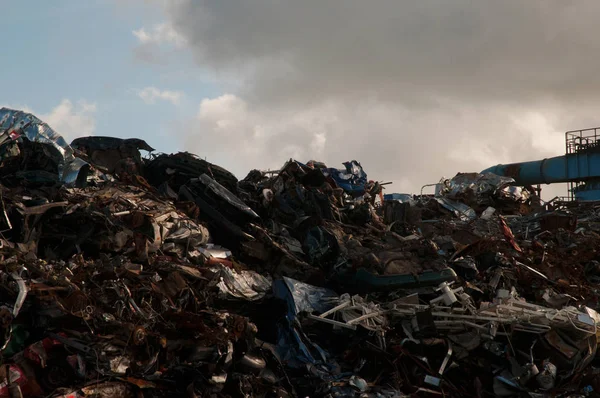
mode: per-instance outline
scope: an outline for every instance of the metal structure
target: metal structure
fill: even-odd
[[[516,185],[529,186],[541,184],[568,183],[569,187],[569,199],[581,201],[600,201],[600,127],[587,129],[569,131],[565,133],[565,155],[533,161],[492,166],[481,173],[490,172],[501,176],[514,177]]]

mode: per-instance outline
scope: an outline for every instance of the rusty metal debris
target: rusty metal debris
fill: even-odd
[[[548,212],[536,204],[528,190],[513,190],[509,178],[465,173],[436,185],[436,195],[382,194],[387,183],[369,180],[360,162],[352,160],[339,169],[312,160],[305,164],[291,159],[278,171],[253,170],[241,181],[226,170],[187,153],[140,156],[140,150],[154,152],[144,140],[86,136],[69,144],[35,116],[2,108],[0,118],[0,252],[0,397],[375,397],[592,396],[600,390],[597,350],[600,334],[600,205],[588,204]]]

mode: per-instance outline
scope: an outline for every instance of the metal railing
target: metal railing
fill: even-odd
[[[600,127],[591,128],[568,131],[565,134],[565,145],[566,155],[590,152],[600,152]],[[584,182],[573,181],[568,183],[568,199],[572,201],[575,200],[575,193]],[[574,170],[575,174],[578,174],[578,170]],[[566,173],[570,173],[568,169]]]
[[[572,154],[581,152],[596,151],[600,151],[600,126],[595,128],[590,128],[586,129],[569,131],[565,133],[566,154]]]

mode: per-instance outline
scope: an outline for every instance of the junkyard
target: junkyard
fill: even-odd
[[[0,397],[378,397],[593,396],[600,392],[600,362],[597,357],[600,334],[600,206],[597,202],[560,199],[544,203],[532,181],[520,187],[512,177],[488,173],[460,173],[435,185],[435,193],[398,194],[384,181],[378,181],[355,159],[336,168],[316,160],[289,160],[277,171],[252,170],[240,181],[223,167],[189,153],[161,154],[143,140],[96,136],[79,138],[68,144],[59,133],[32,114],[3,107],[0,111],[1,334]]]

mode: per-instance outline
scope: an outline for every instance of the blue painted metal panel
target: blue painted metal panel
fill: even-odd
[[[586,190],[576,191],[575,196],[576,200],[581,201],[599,201],[600,199],[600,190],[594,189],[596,190]]]
[[[534,161],[493,166],[481,172],[483,173],[488,172],[498,175],[511,177],[515,179],[516,185],[528,185],[545,184],[578,181],[584,181],[590,179],[600,179],[600,153],[580,153],[561,156]]]

